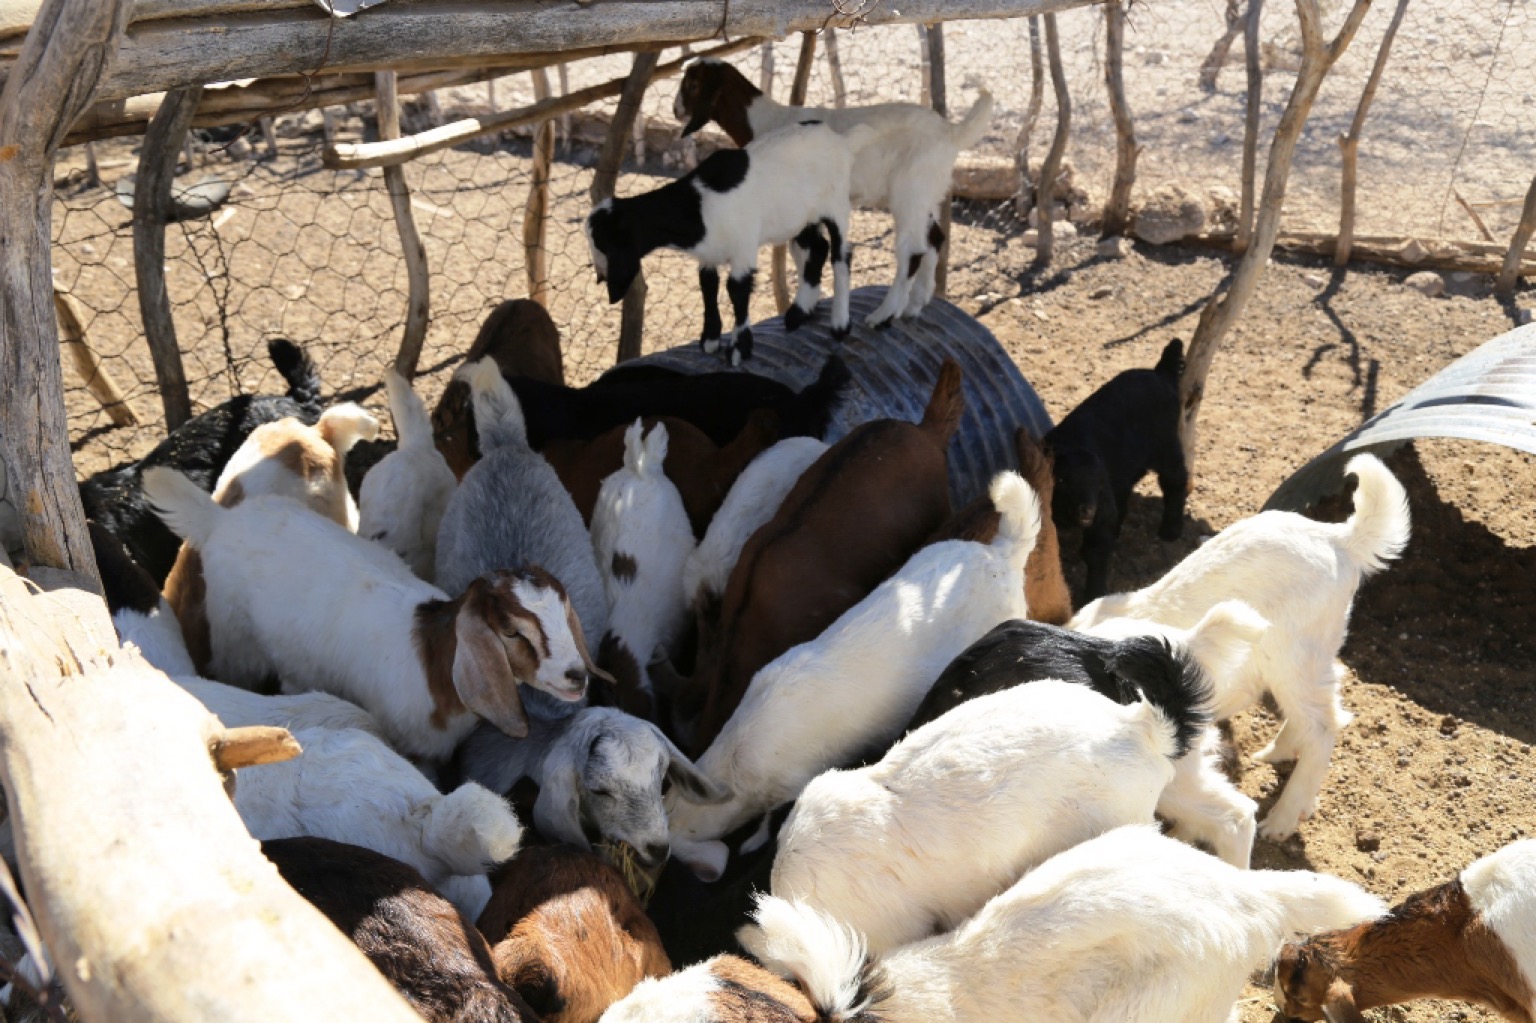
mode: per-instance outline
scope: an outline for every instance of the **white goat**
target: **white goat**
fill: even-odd
[[[871,748],[881,748],[897,736],[946,664],[1001,620],[1025,616],[1022,568],[1038,534],[1040,509],[1036,495],[1016,473],[1004,472],[993,480],[989,494],[1001,517],[992,545],[950,540],[920,549],[892,576],[814,639],[789,650],[755,674],[741,703],[697,764],[702,772],[731,791],[728,802],[704,806],[675,790],[667,795],[674,850],[703,876],[715,872],[724,849],[712,841],[749,819],[795,798],[812,777]]]
[[[438,527],[458,482],[441,453],[435,447],[430,419],[421,400],[404,378],[391,368],[384,379],[399,446],[370,469],[361,484],[358,533],[396,552],[422,580],[434,580]]]
[[[1354,516],[1344,524],[1322,523],[1285,511],[1267,511],[1228,527],[1151,585],[1138,591],[1102,597],[1083,608],[1069,626],[1113,638],[1146,630],[1144,622],[1189,629],[1217,603],[1239,597],[1271,623],[1239,672],[1210,671],[1215,689],[1214,716],[1222,721],[1253,704],[1267,691],[1273,695],[1285,721],[1277,737],[1254,758],[1272,763],[1296,759],[1296,767],[1258,833],[1276,841],[1295,833],[1299,820],[1311,813],[1324,780],[1338,731],[1352,719],[1340,702],[1338,653],[1344,641],[1352,601],[1362,579],[1398,555],[1409,540],[1410,522],[1406,493],[1389,471],[1374,456],[1358,455],[1346,467],[1358,480]]]
[[[609,606],[608,630],[599,646],[598,659],[617,679],[621,701],[634,700],[654,710],[654,688],[646,667],[658,651],[667,652],[687,624],[681,584],[685,563],[697,546],[680,493],[662,471],[668,444],[667,428],[658,422],[642,440],[643,424],[638,420],[624,432],[624,465],[602,482],[592,516],[591,535]]]
[[[397,556],[286,498],[264,496],[225,510],[178,472],[156,468],[144,473],[145,493],[167,524],[202,553],[217,678],[250,686],[275,671],[288,690],[317,688],[354,701],[374,715],[387,738],[405,755],[435,760],[445,758],[472,728],[478,714],[512,734],[527,734],[517,684],[535,685],[567,701],[583,696],[590,663],[562,587],[543,571],[494,572],[475,579],[454,599],[416,577]]]
[[[842,108],[816,108],[789,106],[774,102],[731,65],[716,58],[700,58],[688,65],[674,103],[674,117],[685,122],[685,136],[715,119],[739,147],[808,119],[819,120],[850,140],[857,170],[849,182],[852,204],[890,209],[895,233],[895,276],[882,304],[865,319],[868,326],[882,326],[897,316],[915,316],[933,295],[938,251],[945,239],[936,215],[950,188],[953,168],[959,153],[975,144],[987,130],[994,104],[985,88],[961,122],[953,124],[929,107],[909,102]]]

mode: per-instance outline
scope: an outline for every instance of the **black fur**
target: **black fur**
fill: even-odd
[[[727,193],[738,187],[745,179],[750,167],[750,154],[744,149],[722,149],[711,154],[699,163],[694,174],[705,187],[717,193]]]
[[[720,279],[718,269],[714,267],[706,267],[701,265],[698,273],[701,292],[704,302],[704,323],[701,340],[706,341],[721,338],[723,327],[718,301]]]
[[[927,238],[928,244],[930,248],[937,252],[941,249],[946,239],[945,233],[937,222],[930,221],[928,229]]]
[[[538,1017],[516,992],[498,980],[485,939],[411,867],[367,849],[318,838],[294,838],[262,842],[262,850],[286,882],[351,938],[379,971],[429,1023],[537,1023]]]
[[[1129,370],[1116,375],[1076,407],[1043,440],[1055,458],[1055,487],[1051,513],[1058,528],[1083,527],[1082,555],[1087,567],[1086,600],[1091,600],[1107,592],[1109,562],[1135,485],[1149,470],[1157,473],[1163,497],[1163,514],[1158,536],[1168,541],[1181,534],[1189,479],[1179,435],[1179,377],[1182,370],[1182,342],[1176,339],[1166,346],[1156,368]]]
[[[120,540],[95,521],[88,520],[87,525],[109,612],[115,614],[121,610],[130,610],[146,616],[157,609],[161,595],[160,589],[146,571],[134,561]]]
[[[948,664],[908,725],[909,732],[971,699],[1041,679],[1058,679],[1085,685],[1125,706],[1140,699],[1142,695],[1174,722],[1177,757],[1188,752],[1202,728],[1210,722],[1211,686],[1203,671],[1184,649],[1176,650],[1160,637],[1140,636],[1118,641],[1091,636],[1043,623],[1012,619],[997,626]]]
[[[749,313],[750,301],[755,285],[755,269],[750,268],[738,276],[734,270],[726,279],[726,292],[731,301],[736,332],[730,344],[733,364],[751,358],[753,343]]]
[[[179,471],[210,493],[225,465],[255,427],[287,417],[297,417],[309,425],[317,421],[321,412],[319,376],[307,354],[292,341],[279,339],[268,342],[268,356],[289,385],[286,397],[240,395],[186,421],[142,459],[101,471],[78,485],[86,514],[123,542],[131,556],[160,586],[168,575],[181,542],[150,509],[142,490],[142,471],[151,466],[167,466]]]

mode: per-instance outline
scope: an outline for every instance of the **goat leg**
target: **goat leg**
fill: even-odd
[[[719,273],[716,267],[699,266],[699,280],[704,306],[704,324],[701,336],[701,344],[705,353],[712,353],[718,348],[723,326],[718,302],[719,284]]]
[[[732,304],[734,327],[732,336],[726,345],[731,364],[735,366],[750,358],[752,353],[753,340],[749,322],[749,309],[751,296],[755,285],[755,268],[749,268],[738,278],[734,265],[726,283],[726,290]]]
[[[799,283],[795,300],[785,312],[784,323],[786,330],[795,331],[812,317],[820,297],[821,279],[830,248],[817,224],[809,224],[790,242],[790,250],[794,258]]]

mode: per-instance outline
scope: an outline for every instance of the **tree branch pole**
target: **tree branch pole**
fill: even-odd
[[[402,165],[384,167],[383,173],[401,243],[408,276],[408,294],[407,313],[403,336],[394,365],[397,372],[408,381],[415,375],[430,318],[430,278],[424,245],[415,225],[410,193]],[[401,132],[396,72],[386,71],[375,75],[377,124],[380,140],[398,139]]]
[[[1039,18],[1033,16],[1028,19],[1030,50],[1031,88],[1024,119],[1015,142],[1014,151],[1019,184],[1016,202],[1016,214],[1021,221],[1025,220],[1035,200],[1034,185],[1030,177],[1029,154],[1033,134],[1043,103],[1044,62],[1042,52]]]
[[[1240,188],[1240,208],[1233,252],[1239,254],[1245,252],[1251,243],[1255,210],[1258,136],[1262,106],[1263,76],[1260,49],[1260,28],[1263,0],[1250,0],[1244,34],[1246,80],[1245,115]]]
[[[145,135],[135,184],[133,214],[133,246],[138,296],[146,341],[149,346],[164,409],[166,431],[173,431],[192,417],[190,399],[165,281],[165,232],[173,206],[171,192],[180,151],[202,92],[201,85],[167,92]]]
[[[1108,95],[1116,132],[1116,166],[1109,197],[1104,207],[1102,233],[1105,238],[1124,234],[1128,228],[1130,202],[1139,150],[1136,143],[1133,120],[1125,93],[1123,66],[1125,12],[1120,0],[1109,0],[1104,5],[1106,24],[1106,51],[1105,72]]]
[[[555,119],[548,119],[538,124],[534,134],[530,187],[523,220],[523,239],[529,299],[548,307],[549,281],[546,239],[550,199],[550,181],[555,141]],[[550,94],[550,85],[547,73],[543,68],[530,71],[536,100],[546,100]]]
[[[1404,17],[1409,0],[1398,0],[1396,8],[1380,44],[1372,69],[1365,85],[1348,131],[1339,137],[1342,161],[1341,200],[1339,243],[1334,255],[1334,265],[1343,266],[1349,262],[1354,234],[1356,213],[1358,150],[1364,122],[1377,90],[1387,62],[1394,39]]]
[[[929,63],[929,90],[933,109],[940,114],[947,117],[947,80],[946,59],[942,23],[937,22],[923,27],[926,40]],[[939,226],[944,235],[944,240],[937,255],[934,297],[941,299],[947,298],[947,288],[952,226],[952,204],[950,195],[947,191],[939,209]]]
[[[805,106],[816,49],[816,33],[812,31],[802,33],[801,44],[788,102],[792,106]],[[787,252],[786,245],[773,245],[771,259],[772,288],[778,313],[782,315],[789,306],[791,299],[787,278]]]
[[[1180,385],[1181,411],[1180,433],[1187,462],[1193,472],[1198,440],[1196,425],[1209,368],[1219,346],[1253,294],[1276,242],[1290,172],[1298,140],[1326,74],[1348,46],[1370,6],[1372,0],[1356,0],[1333,42],[1324,42],[1318,0],[1295,0],[1302,35],[1303,55],[1297,81],[1278,125],[1270,151],[1253,243],[1240,260],[1224,295],[1217,295],[1204,307],[1191,340]]]
[[[594,205],[614,195],[627,140],[645,92],[657,67],[658,55],[655,51],[635,54],[630,72],[625,81],[610,129],[597,163],[589,194]],[[644,310],[647,287],[643,271],[638,274],[623,300],[621,327],[615,362],[620,363],[641,355],[644,326]]]
[[[1214,93],[1217,89],[1218,77],[1220,70],[1226,62],[1232,44],[1243,29],[1243,21],[1240,9],[1240,0],[1226,0],[1225,21],[1225,29],[1199,68],[1198,83],[1199,87],[1203,92]]]
[[[0,309],[0,452],[20,516],[23,539],[30,562],[98,577],[70,456],[58,333],[54,306],[51,256],[54,158],[69,125],[88,107],[99,80],[113,60],[132,6],[129,0],[47,0],[41,6],[0,95]]]
[[[54,305],[59,327],[60,344],[70,355],[75,371],[91,394],[100,404],[115,426],[132,426],[138,424],[138,419],[115,380],[102,364],[98,355],[90,346],[84,326],[84,317],[77,301],[67,293],[54,289]]]
[[[1036,188],[1037,232],[1037,265],[1048,265],[1053,255],[1054,243],[1052,222],[1057,180],[1069,137],[1071,117],[1071,102],[1064,70],[1055,15],[1046,13],[1044,20],[1046,49],[1057,107],[1057,122],[1052,144],[1043,163],[1040,178]]]
[[[1533,179],[1524,201],[1520,218],[1495,285],[1496,294],[1503,296],[1512,295],[1520,273],[1523,254],[1536,228],[1536,179]]]
[[[833,104],[836,109],[846,108],[847,96],[846,84],[843,76],[837,40],[837,29],[828,27],[822,31],[825,47],[829,75],[833,92]]]

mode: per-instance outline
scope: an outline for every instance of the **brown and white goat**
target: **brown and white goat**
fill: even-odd
[[[1282,1014],[1295,1019],[1363,1023],[1362,1010],[1428,997],[1480,1003],[1519,1023],[1531,1023],[1536,1012],[1536,840],[1522,840],[1474,862],[1453,880],[1410,896],[1384,916],[1348,929],[1324,933],[1284,948],[1276,965],[1275,997]]]
[[[525,849],[494,876],[492,897],[476,924],[491,945],[497,975],[533,1007],[543,1023],[594,1023],[610,1005],[626,996],[642,979],[670,974],[672,968],[656,929],[620,875],[594,854],[566,846],[542,846]]]
[[[680,717],[685,720],[695,711],[691,740],[695,755],[706,749],[735,710],[756,671],[792,647],[813,639],[902,564],[950,514],[946,449],[964,410],[960,366],[946,359],[920,423],[881,419],[863,424],[832,446],[804,472],[770,521],[749,539],[727,582],[713,648],[699,651],[698,670],[680,695]]]

